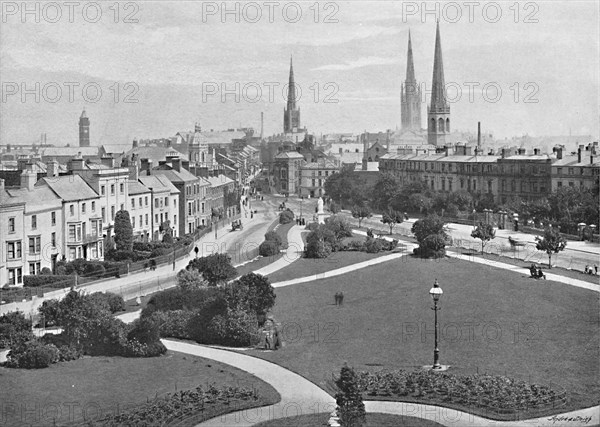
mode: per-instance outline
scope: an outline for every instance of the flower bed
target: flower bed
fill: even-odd
[[[411,399],[430,399],[443,404],[452,404],[483,409],[486,413],[490,413],[499,416],[507,416],[523,411],[552,409],[563,406],[566,402],[566,392],[562,390],[558,391],[546,386],[531,384],[506,377],[481,374],[462,376],[446,373],[427,371],[398,371],[360,372],[358,376],[360,390],[368,396],[392,397],[393,396]]]
[[[257,391],[244,388],[232,387],[217,388],[212,384],[205,390],[200,386],[195,389],[181,391],[158,398],[128,412],[107,417],[99,421],[96,425],[109,426],[122,426],[175,425],[190,418],[201,418],[202,414],[210,415],[217,406],[231,406],[234,402],[245,401],[253,401],[258,399]]]

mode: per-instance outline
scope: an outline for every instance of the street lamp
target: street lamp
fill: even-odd
[[[301,198],[300,211],[300,217],[302,220],[302,209],[304,197],[302,194]]]
[[[437,313],[440,308],[438,308],[437,304],[439,300],[443,293],[442,289],[439,286],[437,279],[436,279],[433,286],[429,292],[432,298],[435,306],[431,308],[434,310],[435,327],[434,332],[435,341],[434,354],[434,363],[432,367],[433,370],[441,370],[442,368],[439,362],[438,334],[438,326]]]

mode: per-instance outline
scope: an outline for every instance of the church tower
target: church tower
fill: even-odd
[[[301,128],[300,121],[300,109],[296,107],[296,94],[292,62],[292,58],[290,58],[290,68],[288,89],[287,108],[284,109],[283,128],[284,133],[288,133],[297,132]]]
[[[89,136],[90,121],[86,114],[85,108],[84,108],[79,120],[79,147],[90,147],[90,134]]]
[[[193,163],[197,166],[205,166],[209,163],[208,152],[208,144],[206,140],[202,134],[202,129],[200,123],[195,123],[194,134],[188,146],[188,153],[189,161]]]
[[[450,107],[446,99],[444,74],[442,56],[442,52],[439,25],[439,20],[436,29],[436,35],[431,98],[431,103],[428,109],[428,143],[432,145],[443,146],[446,141],[446,137],[450,132]]]
[[[412,48],[410,30],[409,32],[406,79],[401,89],[401,127],[402,131],[409,130],[414,130],[419,131],[421,128],[421,92],[415,78]]]

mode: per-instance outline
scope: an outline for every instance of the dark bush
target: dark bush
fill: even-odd
[[[35,369],[45,368],[58,361],[59,361],[59,350],[53,344],[45,344],[39,340],[34,339],[13,347],[7,356],[6,366],[12,368]]]
[[[274,231],[270,231],[265,234],[265,241],[272,241],[276,243],[280,246],[283,244],[281,236],[276,232]]]
[[[69,275],[24,275],[23,278],[23,282],[25,287],[44,287],[42,286],[60,288],[69,287],[75,285],[75,276]]]
[[[194,259],[188,263],[187,269],[193,268],[201,272],[210,285],[214,286],[225,283],[237,276],[237,270],[231,265],[231,257],[225,253],[217,253],[207,256]]]
[[[215,316],[210,323],[209,328],[212,333],[217,344],[235,347],[256,345],[259,341],[258,326],[258,322],[255,313],[247,313],[241,310],[229,310],[226,316]]]
[[[263,241],[259,247],[259,255],[263,256],[264,257],[273,256],[280,253],[280,247],[276,242],[272,241]]]
[[[42,317],[42,321],[44,322],[44,326],[49,327],[56,326],[59,324],[60,314],[60,302],[56,299],[52,299],[43,301],[42,305],[37,309]]]
[[[40,274],[43,275],[51,275],[53,274],[51,269],[47,267],[43,267],[41,270]]]
[[[28,341],[33,338],[32,328],[32,324],[30,320],[26,319],[23,313],[17,311],[4,314],[5,315],[0,316],[0,348],[8,348],[15,343],[22,343]]]
[[[292,222],[294,219],[294,214],[291,210],[287,209],[280,213],[279,218],[279,223],[282,224],[286,224]]]
[[[381,240],[382,239],[367,238],[367,239],[364,244],[365,251],[368,253],[377,253],[381,251],[383,247]]]
[[[445,247],[447,240],[447,235],[440,233],[430,235],[424,238],[419,247],[414,249],[413,253],[419,256],[426,258],[439,258],[445,256]]]
[[[122,296],[120,295],[109,292],[101,293],[102,292],[97,292],[90,295],[91,298],[93,298],[101,304],[104,304],[108,310],[112,313],[116,313],[122,311],[126,311],[125,302]]]
[[[159,328],[159,333],[161,337],[165,337],[185,339],[190,339],[190,333],[188,329],[188,325],[190,321],[195,314],[194,312],[185,310],[174,310],[172,311],[161,312],[157,311],[152,313],[149,318],[157,324]]]
[[[332,249],[330,244],[326,242],[319,241],[319,240],[309,242],[306,246],[305,251],[306,258],[326,258],[332,253]]]
[[[351,240],[348,244],[348,250],[353,251],[361,251],[365,250],[364,246],[364,242],[359,240]]]

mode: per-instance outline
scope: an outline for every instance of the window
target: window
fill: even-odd
[[[160,215],[160,224],[162,224],[164,219],[163,214],[162,212]]]
[[[562,174],[562,168],[558,167],[560,168],[557,168],[557,174],[560,174],[558,175]]]
[[[574,175],[572,174],[576,171],[572,168],[569,168],[569,175]]]
[[[145,214],[145,225],[148,226],[148,214]]]
[[[557,182],[557,186],[558,188],[562,187],[562,182],[560,181]]]
[[[110,194],[113,195],[115,194],[115,185],[113,184],[111,184],[110,189]]]
[[[121,195],[122,194],[124,193],[124,185],[122,182],[119,187],[121,188],[119,190]]]
[[[105,195],[105,187],[103,184],[101,187],[101,195]]]
[[[177,223],[177,215],[174,215],[173,220],[173,224],[176,225]]]
[[[72,247],[70,248],[69,249],[69,259],[73,260],[76,259],[76,248]]]
[[[29,240],[29,253],[30,255],[39,254],[41,251],[41,239],[38,235],[37,237],[30,237]]]
[[[122,204],[121,203],[120,208],[121,211],[126,210],[124,208],[124,204]]]
[[[8,242],[7,245],[7,259],[9,260],[16,259],[20,259],[22,256],[22,245],[20,241],[17,241],[13,242]]]
[[[54,249],[56,246],[56,234],[57,233],[53,232],[51,234],[51,244]]]
[[[14,233],[15,231],[15,218],[13,217],[8,219],[8,232],[10,233]]]
[[[583,175],[584,175],[584,169],[582,166],[580,169],[580,174]]]
[[[41,263],[39,262],[33,262],[29,263],[29,273],[30,275],[34,275],[39,274],[39,273],[41,269]]]
[[[138,202],[140,207],[142,207],[143,203],[142,205],[142,197],[139,197]]]
[[[159,223],[159,219],[158,214],[155,214],[155,223]]]
[[[141,228],[143,224],[143,217],[141,214],[139,217],[139,224]]]
[[[68,231],[69,241],[73,242],[76,241],[81,241],[82,232],[82,228],[80,224],[70,224],[68,227]]]
[[[569,187],[573,187],[574,185],[574,183],[572,182],[570,182],[568,183]]]
[[[133,198],[131,198],[131,209],[135,209],[135,199]]]
[[[95,212],[96,209],[94,208],[96,208],[95,203],[95,201],[92,201],[91,204],[91,208],[92,212]]]
[[[54,226],[56,225],[56,212],[51,212],[51,225]]]
[[[31,227],[32,229],[36,229],[37,227],[37,215],[32,215],[31,220]]]
[[[103,206],[101,209],[102,220],[105,221],[106,221],[106,210]]]
[[[452,180],[450,177],[448,180],[448,189],[451,193],[453,189],[452,186]]]
[[[22,282],[22,269],[20,268],[14,268],[12,269],[8,269],[8,284],[10,285],[14,285],[21,284]]]
[[[69,211],[71,216],[75,215],[74,214],[74,206],[72,203],[69,207]]]
[[[165,197],[164,201],[164,205],[167,206],[169,206],[168,197]]]
[[[131,219],[132,224],[132,228],[135,228],[135,218],[133,215]]]
[[[115,217],[115,206],[113,206],[115,205],[111,206],[111,220],[114,221]]]
[[[82,213],[85,214],[86,212],[86,203],[82,203]]]
[[[168,212],[165,212],[165,221],[168,221]]]

